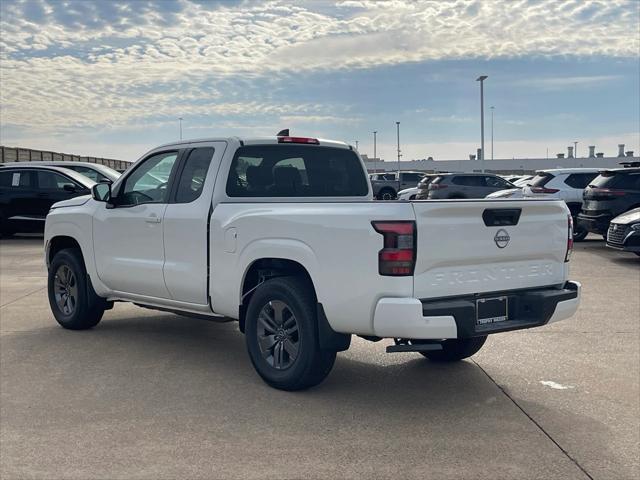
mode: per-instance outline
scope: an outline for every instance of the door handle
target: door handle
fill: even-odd
[[[145,218],[145,221],[148,223],[159,223],[161,222],[161,218],[159,218],[156,214],[152,214]]]

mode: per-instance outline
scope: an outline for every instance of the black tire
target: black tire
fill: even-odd
[[[487,336],[476,337],[461,339],[454,339],[444,340],[441,344],[443,350],[421,352],[421,354],[430,360],[436,362],[450,362],[459,361],[473,355],[479,351],[485,343]]]
[[[58,251],[51,262],[48,274],[48,294],[51,310],[58,323],[64,328],[74,330],[82,330],[92,328],[100,322],[106,307],[106,301],[96,294],[87,275],[81,253],[78,249],[71,248]]]
[[[311,286],[303,279],[296,277],[278,277],[265,282],[257,288],[248,305],[245,322],[245,335],[248,352],[255,369],[265,382],[275,388],[288,391],[302,390],[316,385],[323,381],[332,369],[336,356],[336,351],[320,349],[318,338],[316,300]],[[284,304],[290,313],[285,321],[286,312],[281,310],[279,328],[274,331],[274,335],[260,335],[270,331],[264,327],[272,325],[271,320],[278,318],[272,306],[277,303],[280,308]],[[286,345],[294,345],[290,342],[296,342],[295,359],[288,351]],[[294,327],[285,328],[292,317],[295,324],[296,331],[292,334],[286,333]],[[280,355],[276,355],[278,342],[281,344],[279,348]]]
[[[7,220],[5,219],[4,215],[0,210],[0,238],[5,238],[13,236],[16,232],[10,228],[7,224]]]
[[[410,196],[409,200],[414,200],[416,199],[416,195],[411,195],[413,196]]]
[[[383,188],[378,194],[378,200],[384,200],[386,201],[395,199],[397,195],[395,191],[391,188]]]
[[[578,227],[576,223],[574,221],[575,228],[574,226],[573,237],[574,242],[580,242],[584,240],[588,234],[589,233],[586,229]]]

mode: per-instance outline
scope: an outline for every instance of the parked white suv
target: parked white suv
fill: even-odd
[[[540,326],[570,317],[579,306],[580,284],[568,280],[571,246],[571,218],[565,203],[553,199],[534,201],[492,201],[374,202],[371,187],[359,154],[343,142],[283,136],[266,138],[220,138],[167,144],[148,152],[113,184],[97,184],[90,195],[55,204],[46,219],[45,240],[49,302],[55,319],[65,328],[77,330],[94,327],[115,301],[132,302],[143,307],[218,320],[238,319],[253,366],[268,384],[289,391],[319,384],[331,371],[337,352],[348,349],[352,333],[369,340],[394,339],[387,351],[417,351],[433,361],[456,361],[477,353],[489,334]]]
[[[535,176],[526,182],[522,189],[516,189],[502,190],[491,194],[486,198],[557,198],[565,201],[571,212],[574,222],[574,241],[582,241],[589,232],[577,226],[576,217],[581,212],[584,188],[600,173],[598,168],[566,168],[564,169],[551,169],[538,171]]]

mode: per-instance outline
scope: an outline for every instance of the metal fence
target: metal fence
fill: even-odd
[[[123,171],[129,167],[132,163],[126,161],[120,160],[97,157],[82,156],[62,153],[49,151],[36,150],[27,148],[18,148],[0,146],[0,163],[39,161],[56,161],[87,162],[105,165],[119,171]]]

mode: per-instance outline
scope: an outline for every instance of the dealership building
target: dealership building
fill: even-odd
[[[573,153],[573,147],[568,148],[567,154],[559,154],[554,158],[521,158],[485,160],[484,171],[505,174],[524,174],[533,173],[538,170],[544,170],[558,168],[600,168],[605,169],[621,167],[623,162],[640,162],[640,156],[634,155],[634,151],[625,151],[624,144],[619,144],[618,149],[618,155],[606,157],[601,153],[595,153],[595,146],[589,147],[589,157],[575,157]],[[470,159],[460,160],[441,160],[425,159],[400,162],[400,169],[406,171],[420,171],[429,173],[448,172],[460,172],[465,173],[482,171],[482,162],[477,160],[475,155],[470,155]],[[398,171],[398,161],[386,161],[378,159],[371,159],[362,154],[367,170],[371,172]]]

